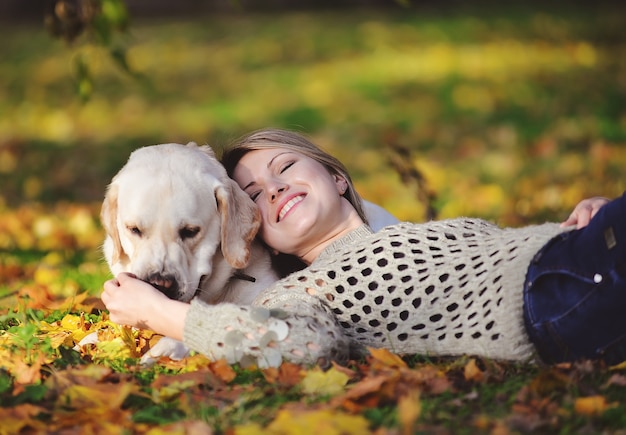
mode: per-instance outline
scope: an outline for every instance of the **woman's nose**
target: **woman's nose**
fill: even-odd
[[[269,192],[270,200],[273,202],[285,191],[287,190],[287,186],[285,184],[279,183],[275,183],[269,188]]]

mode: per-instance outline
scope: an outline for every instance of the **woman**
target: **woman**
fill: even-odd
[[[612,364],[626,358],[626,226],[626,195],[612,202],[600,197],[582,201],[563,224],[547,224],[515,229],[501,229],[483,220],[463,218],[421,224],[399,223],[374,234],[365,223],[363,212],[345,168],[302,136],[283,130],[266,130],[251,134],[225,154],[223,161],[231,176],[260,208],[263,223],[258,235],[273,252],[295,256],[307,266],[266,289],[249,308],[225,304],[213,307],[194,300],[191,305],[169,300],[150,286],[125,274],[105,283],[102,298],[115,322],[146,328],[184,341],[189,347],[212,358],[226,358],[229,362],[254,363],[262,367],[279,364],[283,360],[324,365],[360,354],[367,347],[384,347],[401,354],[448,355],[471,354],[502,360],[558,362],[593,357]]]

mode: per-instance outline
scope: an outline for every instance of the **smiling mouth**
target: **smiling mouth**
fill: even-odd
[[[286,214],[293,208],[293,206],[300,202],[304,199],[304,195],[298,195],[289,200],[281,209],[278,216],[277,222],[281,221]]]

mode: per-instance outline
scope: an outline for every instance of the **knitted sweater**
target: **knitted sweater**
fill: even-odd
[[[461,218],[420,224],[400,223],[374,233],[366,226],[362,226],[327,247],[310,266],[279,281],[261,293],[250,307],[227,304],[213,306],[194,300],[186,318],[183,340],[189,347],[215,359],[226,358],[230,363],[255,364],[262,367],[279,365],[283,359],[301,363],[329,364],[332,359],[341,362],[367,347],[383,347],[400,354],[447,355],[470,354],[505,360],[532,360],[535,351],[526,333],[523,318],[523,285],[528,266],[539,249],[564,229],[555,224],[503,229],[480,219]]]

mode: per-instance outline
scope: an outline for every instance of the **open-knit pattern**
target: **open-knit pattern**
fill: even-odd
[[[523,285],[528,265],[539,249],[562,230],[556,223],[513,229],[502,229],[484,220],[461,218],[422,224],[402,223],[373,233],[365,225],[326,248],[311,266],[280,281],[260,295],[253,304],[270,310],[264,319],[251,320],[250,308],[220,305],[214,307],[194,301],[186,322],[185,340],[192,348],[216,358],[226,357],[232,362],[249,360],[262,366],[275,365],[279,360],[275,353],[290,361],[327,364],[332,360],[342,361],[365,346],[384,347],[401,354],[448,355],[471,354],[506,360],[531,360],[534,354],[523,324]],[[287,330],[273,340],[264,335],[271,330],[270,322],[283,321]],[[242,338],[235,346],[225,340],[225,332],[237,330]]]

